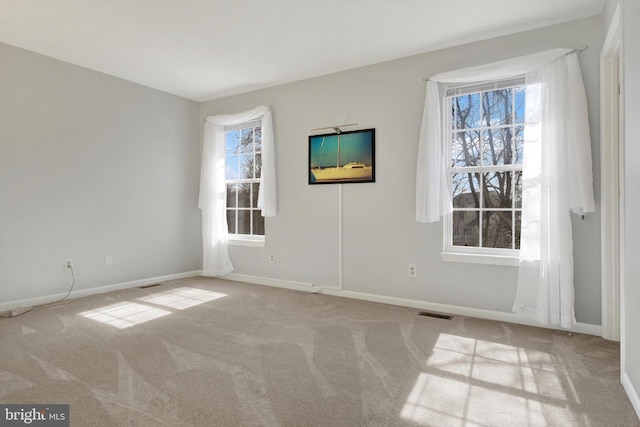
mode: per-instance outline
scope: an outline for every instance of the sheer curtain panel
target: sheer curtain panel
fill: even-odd
[[[593,194],[591,148],[585,91],[576,52],[560,57],[541,66],[538,71],[527,75],[527,105],[525,115],[539,117],[540,126],[525,128],[523,173],[523,192],[520,259],[519,264],[518,286],[513,311],[546,325],[553,325],[570,328],[575,324],[573,266],[573,244],[570,211],[581,215],[595,211]]]
[[[569,328],[575,322],[574,313],[572,240],[570,211],[581,214],[594,211],[591,148],[585,91],[576,52],[568,49],[554,49],[503,61],[438,74],[427,81],[426,99],[420,136],[416,184],[416,221],[421,222],[435,222],[452,211],[449,178],[445,167],[450,161],[450,153],[444,147],[444,119],[440,111],[446,85],[478,83],[527,76],[525,121],[530,123],[536,114],[540,119],[540,126],[526,126],[523,168],[521,242],[518,285],[513,311],[544,324],[560,325]]]
[[[202,213],[203,267],[203,276],[221,276],[232,272],[234,268],[229,255],[228,244],[228,228],[226,219],[225,144],[224,127],[259,119],[262,121],[262,167],[257,205],[261,210],[262,216],[267,217],[275,216],[277,212],[275,166],[275,153],[271,112],[267,106],[260,106],[251,110],[236,114],[209,116],[205,120],[199,202],[199,207]]]

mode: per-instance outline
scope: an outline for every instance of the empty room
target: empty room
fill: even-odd
[[[113,426],[640,426],[640,292],[640,224],[632,219],[640,208],[640,171],[631,164],[640,151],[640,0],[0,0],[0,425]]]

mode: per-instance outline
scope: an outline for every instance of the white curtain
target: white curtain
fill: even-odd
[[[570,211],[580,214],[595,211],[593,195],[592,166],[586,98],[581,74],[576,54],[572,53],[558,58],[543,65],[538,72],[527,75],[528,88],[526,94],[527,110],[525,114],[528,120],[539,121],[540,126],[529,126],[525,128],[523,175],[523,206],[521,228],[521,243],[517,294],[513,308],[514,312],[536,320],[542,324],[571,328],[575,321],[574,309],[573,252],[572,229]]]
[[[473,83],[510,78],[525,74],[552,60],[567,54],[570,49],[553,49],[529,55],[474,67],[450,71],[430,77],[427,82],[426,97],[419,142],[416,187],[416,221],[421,222],[436,222],[443,216],[452,212],[452,204],[450,190],[449,179],[446,166],[449,162],[447,151],[443,150],[443,119],[441,115],[442,89],[447,84],[456,84]]]
[[[419,143],[416,189],[416,220],[420,222],[435,222],[452,211],[449,180],[446,167],[449,155],[443,148],[444,134],[444,119],[440,114],[441,86],[448,84],[475,83],[527,75],[527,85],[525,121],[540,120],[540,125],[526,127],[523,169],[523,203],[519,279],[513,311],[532,318],[541,323],[570,327],[575,321],[573,311],[573,273],[571,225],[569,210],[582,214],[594,211],[591,151],[585,92],[576,52],[565,49],[553,49],[534,54],[493,63],[439,74],[428,79],[425,106]]]
[[[229,256],[228,245],[228,231],[226,217],[225,146],[224,127],[259,119],[262,119],[262,164],[258,202],[258,206],[261,210],[262,216],[269,217],[275,216],[277,212],[276,187],[275,153],[271,112],[267,106],[260,106],[251,110],[236,114],[209,116],[205,120],[199,201],[199,207],[202,212],[203,254],[203,275],[208,276],[221,276],[232,272],[234,268]]]

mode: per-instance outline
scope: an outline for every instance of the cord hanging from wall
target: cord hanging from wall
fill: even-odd
[[[342,225],[343,220],[342,216],[343,212],[342,201],[342,184],[338,184],[338,190],[338,240],[338,283],[337,290],[343,290],[343,232]],[[310,131],[312,132],[331,129],[335,131],[339,136],[342,132],[342,128],[347,127],[357,126],[357,122],[352,124],[344,124],[312,129]],[[328,289],[336,289],[336,288],[329,286]],[[312,285],[312,292],[314,287]]]

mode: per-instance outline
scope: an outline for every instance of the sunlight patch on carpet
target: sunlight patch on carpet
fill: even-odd
[[[141,304],[130,302],[123,302],[97,309],[80,313],[84,317],[121,329],[124,329],[142,323],[171,314],[171,312]]]
[[[196,288],[186,287],[182,287],[180,288],[172,289],[136,299],[145,302],[165,306],[175,309],[182,310],[227,296],[226,294],[214,292]]]
[[[545,419],[543,413],[543,405],[538,401],[521,396],[515,396],[503,391],[489,389],[485,387],[471,385],[463,381],[421,373],[418,378],[400,414],[402,418],[421,424],[433,423],[435,419],[440,423],[450,425],[481,426],[488,422],[500,424],[505,420],[519,418],[527,421],[532,425],[545,425]]]
[[[526,419],[533,425],[545,425],[544,409],[547,404],[557,408],[567,406],[566,387],[562,384],[566,381],[565,374],[556,372],[550,354],[500,343],[443,333],[438,338],[425,367],[427,372],[421,372],[401,411],[401,418],[424,424],[436,420],[449,424],[480,425],[487,421],[498,424],[511,417]]]

